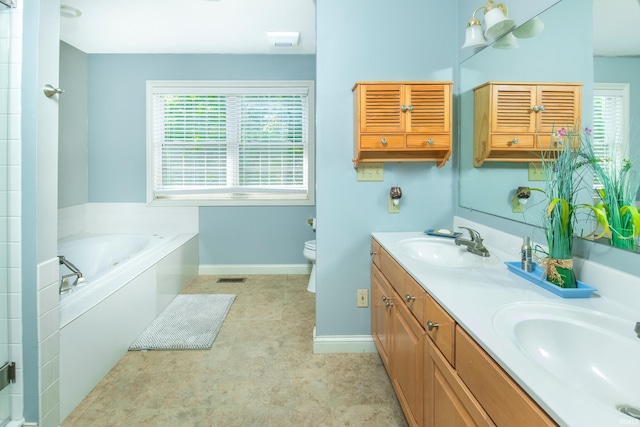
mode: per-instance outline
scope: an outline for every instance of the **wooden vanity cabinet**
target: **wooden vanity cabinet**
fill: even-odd
[[[352,89],[354,96],[354,167],[363,162],[380,162],[435,161],[439,167],[443,166],[451,155],[451,128],[452,82],[357,82]]]
[[[486,161],[517,162],[527,162],[539,160],[543,152],[558,150],[558,144],[553,134],[562,127],[572,130],[580,124],[582,83],[529,83],[488,82],[474,89],[474,152],[473,165],[479,167]]]
[[[372,281],[371,285],[372,307],[372,335],[409,426],[441,427],[446,426],[555,426],[554,422],[455,321],[451,315],[372,238]]]

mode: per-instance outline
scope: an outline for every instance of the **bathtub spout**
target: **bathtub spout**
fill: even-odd
[[[73,272],[62,277],[59,289],[60,294],[66,293],[71,291],[73,289],[69,283],[69,278],[73,276],[77,277],[72,284],[74,286],[81,286],[86,284],[87,282],[80,270],[72,263],[63,256],[58,256],[60,265],[64,265]]]

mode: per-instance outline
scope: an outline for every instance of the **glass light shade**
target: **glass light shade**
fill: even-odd
[[[542,32],[544,28],[544,23],[537,17],[535,17],[521,25],[515,29],[513,31],[514,36],[518,38],[530,38],[535,36]]]
[[[508,33],[493,44],[493,47],[499,49],[515,49],[520,48],[516,37],[512,33]]]
[[[465,41],[462,48],[477,47],[486,46],[487,42],[483,35],[481,25],[473,25],[468,27],[467,27],[465,35]]]
[[[496,7],[487,12],[484,17],[486,27],[485,36],[487,38],[497,38],[503,35],[507,32],[512,29],[515,23],[514,20],[507,18],[501,9]]]

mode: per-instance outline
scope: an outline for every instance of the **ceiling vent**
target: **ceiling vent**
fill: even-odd
[[[294,47],[298,45],[299,39],[299,32],[267,32],[267,37],[271,46],[276,47]]]

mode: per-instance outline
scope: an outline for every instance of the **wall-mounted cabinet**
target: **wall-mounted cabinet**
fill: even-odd
[[[553,134],[562,127],[571,129],[580,124],[581,114],[581,83],[517,83],[489,82],[474,88],[474,156],[473,163],[477,168],[487,161],[514,162],[527,162],[539,160],[544,152],[558,150],[559,146]]]
[[[434,161],[441,168],[451,156],[451,90],[452,82],[358,82],[353,86],[355,115],[354,156],[353,161],[356,168],[360,162],[399,162]]]

